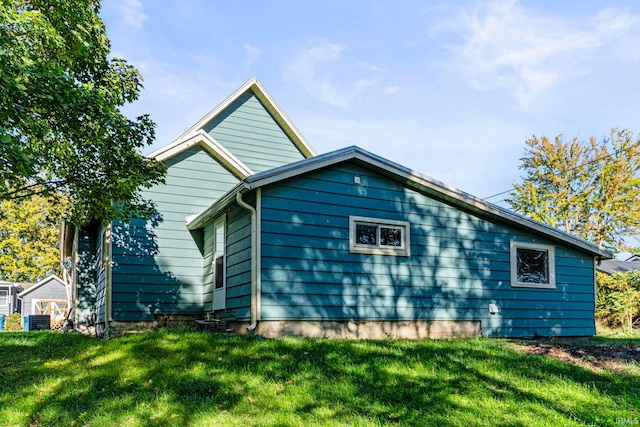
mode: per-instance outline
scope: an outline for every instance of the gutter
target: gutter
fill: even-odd
[[[250,308],[251,316],[251,324],[246,328],[248,332],[253,332],[256,328],[260,319],[260,260],[261,256],[260,243],[260,233],[258,232],[259,222],[259,214],[261,202],[261,190],[257,188],[256,195],[256,205],[257,209],[246,203],[242,198],[242,192],[238,191],[236,194],[236,200],[239,206],[249,211],[251,215],[251,304]]]

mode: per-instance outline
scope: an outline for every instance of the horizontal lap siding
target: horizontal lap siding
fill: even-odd
[[[213,262],[214,248],[214,221],[212,220],[203,227],[204,242],[203,276],[203,305],[205,311],[213,311],[213,292],[214,286],[213,282],[214,278]]]
[[[519,229],[492,222],[406,188],[396,182],[352,164],[343,164],[265,188],[262,195],[262,319],[267,320],[304,319],[317,320],[477,319],[483,321],[483,334],[505,336],[560,335],[588,335],[593,333],[594,283],[593,260],[587,255]],[[349,215],[410,221],[411,257],[403,257],[349,253]],[[510,284],[510,244],[511,240],[556,245],[556,290],[512,288]],[[490,302],[499,306],[500,313],[494,316],[487,313]],[[353,176],[360,176],[362,185],[353,185]]]
[[[234,313],[235,320],[248,320],[250,316],[251,286],[251,217],[247,210],[236,207],[228,213],[227,220],[227,245],[226,252],[227,260],[226,283],[226,310]]]
[[[123,321],[135,321],[152,320],[155,314],[198,314],[204,311],[205,295],[203,272],[202,231],[187,231],[186,220],[188,216],[200,213],[235,185],[239,181],[200,147],[196,146],[167,160],[167,171],[165,183],[144,191],[144,196],[153,201],[160,216],[156,221],[134,221],[130,224],[114,223],[112,227],[113,233],[113,267],[112,271],[113,291],[113,319]]]
[[[304,157],[258,99],[252,93],[248,92],[241,96],[227,108],[226,113],[220,115],[203,127],[212,137],[254,172],[259,172],[303,159]]]

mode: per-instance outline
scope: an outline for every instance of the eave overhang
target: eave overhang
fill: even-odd
[[[188,218],[187,228],[192,229],[200,228],[210,218],[235,199],[235,194],[256,189],[323,168],[347,161],[354,161],[366,168],[370,168],[415,190],[486,218],[489,218],[521,228],[574,247],[602,259],[613,258],[613,252],[570,234],[488,202],[369,152],[358,147],[353,146],[313,157],[255,174],[245,178],[224,196],[200,214]]]

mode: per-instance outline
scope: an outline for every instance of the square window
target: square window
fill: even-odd
[[[362,245],[366,245],[377,246],[378,242],[377,236],[378,230],[378,226],[360,223],[356,223],[356,240],[357,244]]]
[[[403,243],[402,235],[403,233],[403,228],[380,227],[380,246],[398,247],[402,247]]]
[[[519,287],[555,288],[555,251],[553,246],[527,243],[521,243],[511,242],[511,283],[513,287]]]
[[[350,216],[350,252],[355,253],[380,254],[387,255],[410,256],[409,230],[409,223],[405,221],[398,221],[364,217]]]

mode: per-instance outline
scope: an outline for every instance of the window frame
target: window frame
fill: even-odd
[[[2,293],[6,294],[4,296],[0,296],[0,307],[8,307],[9,305],[10,291],[7,289],[1,289],[0,291],[0,295]]]
[[[213,302],[212,307],[214,311],[226,309],[227,291],[227,257],[228,253],[227,248],[227,214],[223,215],[214,220],[212,230],[213,236],[212,259],[212,284]]]
[[[551,289],[556,289],[555,258],[555,246],[551,245],[534,243],[511,241],[510,248],[510,269],[511,287],[528,288]],[[518,249],[530,249],[542,251],[546,251],[548,255],[548,275],[549,277],[547,283],[540,283],[518,282],[518,260],[517,253]]]
[[[406,221],[393,220],[359,216],[349,216],[349,249],[350,253],[382,255],[410,256],[410,222]],[[381,227],[398,228],[402,229],[402,246],[398,247],[380,245],[378,237],[377,245],[372,245],[358,244],[356,237],[356,228],[357,224],[364,224],[378,227],[377,232],[379,237]]]

